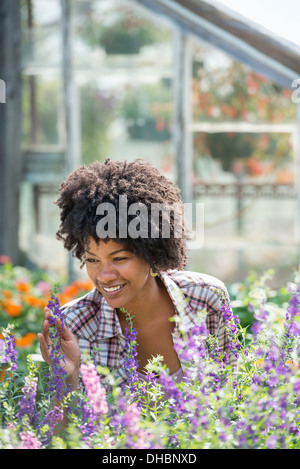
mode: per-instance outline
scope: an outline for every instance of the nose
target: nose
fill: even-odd
[[[107,285],[112,282],[116,280],[118,276],[117,273],[113,267],[109,264],[105,264],[100,267],[97,273],[97,282],[102,285]]]

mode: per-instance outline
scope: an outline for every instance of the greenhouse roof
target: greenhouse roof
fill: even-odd
[[[241,61],[278,83],[290,88],[293,80],[300,76],[300,38],[298,44],[295,34],[292,41],[283,35],[274,31],[267,23],[268,15],[262,15],[260,23],[252,19],[246,9],[242,15],[241,8],[235,10],[227,6],[241,5],[248,2],[234,2],[234,0],[221,2],[210,0],[138,0],[138,2],[165,16],[187,33],[194,35],[228,53],[236,59]],[[281,2],[282,16],[279,10],[279,14],[286,27],[286,31],[289,31],[289,24],[287,18],[299,17],[295,11],[287,7],[286,2]],[[287,0],[298,10],[299,6],[292,0]],[[270,4],[267,0],[261,0],[259,4]],[[272,8],[276,10],[276,6],[272,0]]]

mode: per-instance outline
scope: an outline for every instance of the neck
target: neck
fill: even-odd
[[[144,326],[146,326],[155,319],[157,315],[161,314],[162,308],[166,301],[167,300],[171,301],[165,287],[159,278],[160,277],[151,278],[151,280],[149,287],[145,293],[144,291],[143,297],[135,298],[134,303],[128,305],[124,308],[130,315],[133,318],[134,326],[138,328]],[[120,319],[121,323],[126,320],[124,313],[117,308],[117,313]],[[171,309],[170,312],[171,315]]]

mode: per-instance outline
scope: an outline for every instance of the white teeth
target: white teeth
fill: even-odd
[[[116,291],[123,287],[123,285],[118,286],[109,288],[107,288],[103,287],[104,290],[108,292]]]

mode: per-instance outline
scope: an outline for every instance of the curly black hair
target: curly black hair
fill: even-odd
[[[97,227],[99,220],[103,219],[104,214],[97,214],[98,204],[109,203],[115,208],[116,218],[116,235],[101,238],[105,241],[112,239],[137,255],[142,257],[156,270],[182,269],[187,263],[187,253],[186,240],[189,236],[183,217],[183,204],[180,197],[180,190],[174,183],[166,178],[157,168],[141,159],[133,161],[112,161],[108,158],[103,162],[96,161],[88,166],[81,166],[76,169],[59,185],[59,197],[55,202],[60,209],[60,216],[61,224],[56,234],[58,239],[63,241],[64,247],[82,262],[81,268],[84,264],[84,252],[87,248],[91,237],[98,243],[100,242],[99,233]],[[120,219],[124,220],[124,213],[119,212],[119,206],[120,196],[126,196],[127,208],[134,203],[142,204],[148,208],[148,218],[149,236],[120,236]],[[152,204],[164,204],[163,206],[172,207],[171,211],[160,211],[159,221],[154,223],[151,213]],[[163,229],[165,220],[169,225],[169,236],[163,236]],[[176,235],[177,220],[181,221],[181,236]],[[133,215],[127,216],[127,227],[133,219]],[[137,221],[139,212],[134,215]],[[151,226],[154,231],[150,233]]]

